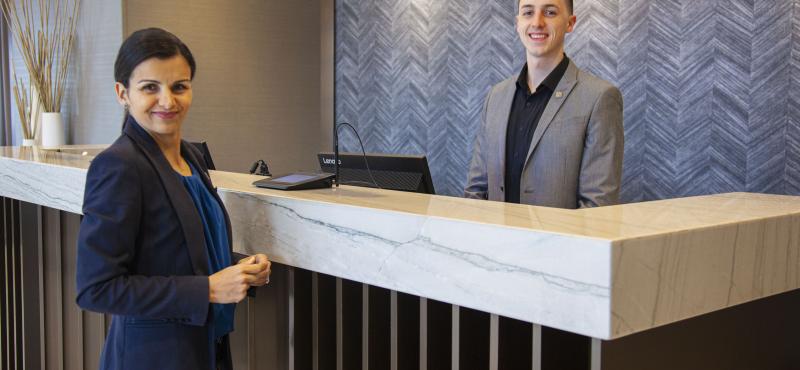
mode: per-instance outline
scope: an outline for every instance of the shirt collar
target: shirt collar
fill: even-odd
[[[550,91],[554,91],[557,87],[565,72],[571,60],[565,54],[562,60],[550,73],[542,82],[540,86],[546,86]],[[517,80],[517,86],[520,88],[524,88],[529,94],[531,93],[528,87],[527,81],[528,75],[528,67],[526,62],[522,69]]]

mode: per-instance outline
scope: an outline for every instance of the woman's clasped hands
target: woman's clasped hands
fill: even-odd
[[[262,286],[269,282],[269,276],[271,272],[271,263],[265,254],[257,254],[242,259],[236,264],[219,271],[209,277],[209,301],[212,303],[237,303],[246,297],[247,292],[250,287]]]

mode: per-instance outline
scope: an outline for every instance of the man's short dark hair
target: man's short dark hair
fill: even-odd
[[[573,14],[573,0],[565,0],[570,16],[571,15]],[[517,3],[517,7],[518,9],[521,1],[522,0],[518,0]]]

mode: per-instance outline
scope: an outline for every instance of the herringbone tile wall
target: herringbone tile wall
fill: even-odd
[[[800,194],[800,0],[574,0],[578,26],[567,40],[567,53],[583,68],[618,85],[624,94],[626,142],[622,199],[627,202],[735,191]],[[525,54],[513,30],[516,0],[336,0],[336,119],[353,123],[361,133],[367,152],[427,154],[438,194],[461,195],[484,96],[491,85],[520,70]],[[342,133],[344,150],[360,150],[352,134]]]

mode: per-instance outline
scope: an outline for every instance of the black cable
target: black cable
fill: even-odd
[[[382,189],[374,178],[368,163],[367,154],[366,156],[365,148],[361,139],[357,131],[350,123],[346,122],[343,122],[336,124],[336,131],[338,134],[338,128],[342,125],[349,127],[353,131],[357,138],[359,142],[362,152],[362,156],[364,160],[367,171],[374,186],[379,189]],[[351,183],[356,183],[356,181],[351,181]],[[360,183],[367,183],[363,182],[357,181]],[[336,162],[335,165],[339,165]]]
[[[251,174],[254,174],[256,171],[259,165],[261,160],[256,160],[258,161],[255,161],[249,170],[250,175]]]

